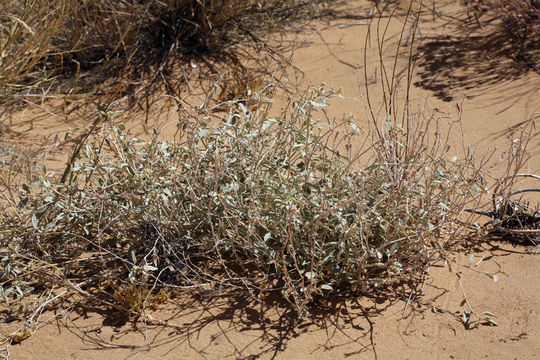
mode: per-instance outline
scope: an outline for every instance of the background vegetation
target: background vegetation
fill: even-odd
[[[126,94],[135,94],[156,85],[165,86],[161,78],[166,78],[174,66],[188,63],[192,59],[203,62],[215,58],[236,62],[235,45],[247,41],[256,42],[261,34],[281,29],[288,24],[323,14],[328,3],[335,3],[335,0],[203,0],[161,0],[157,1],[131,0],[112,1],[98,0],[75,1],[71,0],[5,0],[0,5],[0,102],[9,103],[34,97],[88,95],[93,94],[99,86],[102,102],[104,95],[109,94],[115,99]]]

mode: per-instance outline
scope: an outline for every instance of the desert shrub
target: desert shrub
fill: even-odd
[[[124,289],[129,284],[151,288],[172,287],[181,291],[242,291],[261,301],[268,293],[279,292],[302,315],[315,297],[343,290],[370,290],[386,284],[417,278],[445,242],[443,233],[456,225],[460,212],[483,191],[480,176],[470,159],[448,158],[444,137],[438,126],[433,127],[437,117],[410,118],[410,132],[388,119],[377,133],[360,129],[353,119],[333,122],[325,116],[326,101],[332,94],[319,88],[311,90],[279,117],[271,118],[265,110],[251,112],[241,103],[234,103],[226,121],[213,125],[203,118],[186,124],[185,132],[177,142],[145,141],[130,136],[103,111],[103,128],[80,141],[71,165],[62,178],[42,168],[33,176],[40,179],[23,185],[15,196],[4,195],[5,212],[0,217],[2,245],[11,249],[11,256],[3,260],[5,270],[18,269],[16,275],[4,270],[2,288],[6,298],[33,286],[34,274],[64,286],[93,269],[84,282],[85,289],[95,288],[109,281]],[[23,269],[33,261],[32,276]],[[79,262],[76,268],[67,266],[74,261]],[[40,267],[38,262],[56,265]],[[359,149],[359,143],[369,144]]]
[[[449,134],[459,130],[459,123],[437,110],[412,113],[407,99],[403,110],[398,110],[398,87],[393,75],[383,77],[384,109],[379,117],[371,107],[367,89],[369,126],[361,129],[354,119],[332,120],[326,116],[327,101],[335,94],[316,87],[288,105],[279,117],[260,104],[271,99],[248,92],[254,98],[229,102],[229,114],[221,121],[210,120],[202,109],[192,118],[180,119],[178,126],[180,133],[175,141],[141,140],[128,134],[109,109],[99,108],[97,119],[85,135],[71,140],[76,144],[63,174],[55,174],[34,159],[21,160],[17,151],[3,150],[0,173],[0,247],[5,256],[1,257],[0,297],[7,305],[5,318],[22,317],[30,327],[45,307],[73,295],[96,300],[131,314],[143,312],[146,306],[163,298],[168,290],[207,293],[239,292],[261,302],[272,293],[279,293],[302,316],[315,299],[343,291],[376,291],[386,285],[421,279],[425,269],[444,253],[449,241],[462,241],[463,210],[475,210],[476,201],[486,190],[486,170],[477,167],[467,146],[450,155]],[[526,136],[511,147],[507,175],[498,186],[507,194],[526,159]],[[506,215],[497,217],[494,211],[476,211],[492,217],[494,228],[517,218],[522,228],[521,209],[498,206]],[[251,100],[258,105],[248,110],[246,104]],[[537,211],[526,219],[537,221]],[[484,231],[470,221],[465,225]],[[32,299],[27,294],[43,294]]]
[[[140,87],[143,80],[155,80],[156,74],[165,75],[171,64],[188,56],[201,58],[209,54],[219,55],[225,58],[235,56],[229,49],[245,39],[252,40],[261,33],[282,28],[286,24],[319,14],[324,4],[332,1],[234,0],[181,0],[159,1],[131,0],[114,1],[96,0],[75,1],[71,0],[5,0],[0,5],[0,77],[1,101],[13,101],[22,95],[55,94],[82,94],[94,92],[95,88],[108,80],[115,93],[129,93]]]

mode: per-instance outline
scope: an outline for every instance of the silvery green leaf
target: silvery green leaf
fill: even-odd
[[[146,265],[142,267],[143,270],[148,271],[154,271],[158,270],[158,268],[154,266],[148,265]]]
[[[327,106],[327,102],[326,99],[324,99],[319,103],[318,103],[314,101],[311,100],[310,102],[312,106],[317,107],[325,107]]]
[[[470,313],[468,311],[464,311],[463,314],[463,321],[465,325],[468,325],[470,321]]]
[[[392,129],[392,125],[391,116],[389,115],[388,114],[385,125],[386,131],[388,131],[388,132]]]
[[[200,129],[197,135],[198,137],[199,138],[203,138],[207,136],[209,132],[208,130],[203,128],[204,129]]]
[[[303,275],[305,275],[305,277],[311,280],[315,278],[316,276],[316,274],[311,272],[307,272]]]
[[[450,209],[445,203],[441,202],[439,202],[438,206],[444,210],[447,211],[451,210]]]
[[[247,115],[249,114],[249,111],[243,103],[238,103],[239,106],[244,114]]]

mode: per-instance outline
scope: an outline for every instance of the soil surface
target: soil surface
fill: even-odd
[[[312,310],[312,316],[298,324],[294,316],[278,301],[270,302],[263,308],[244,298],[179,295],[149,313],[153,318],[126,320],[97,306],[93,309],[72,309],[68,312],[43,313],[39,321],[43,324],[32,336],[8,349],[12,359],[343,359],[534,359],[540,357],[540,247],[531,242],[517,244],[495,241],[453,255],[452,267],[442,263],[431,267],[421,294],[408,297],[406,292],[397,292],[399,296],[360,296],[356,299],[336,297]],[[529,173],[540,174],[540,74],[514,61],[509,42],[496,34],[496,23],[478,28],[457,1],[426,2],[430,6],[422,12],[413,50],[416,60],[410,96],[413,111],[436,111],[461,121],[466,141],[477,155],[494,151],[498,157],[506,151],[524,122],[531,119],[537,123],[529,149],[531,157],[527,164]],[[352,113],[359,126],[367,126],[366,102],[366,79],[373,110],[381,109],[381,63],[391,72],[394,57],[398,56],[396,75],[406,85],[406,68],[410,46],[397,47],[402,27],[406,37],[413,23],[405,19],[407,1],[400,1],[394,19],[382,18],[380,26],[381,35],[388,21],[381,61],[377,48],[376,21],[369,27],[370,1],[348,1],[346,17],[312,23],[302,33],[290,35],[300,47],[287,55],[296,70],[288,72],[299,88],[325,83],[328,88],[343,88],[342,96],[331,99],[328,116],[339,118]],[[77,112],[62,115],[57,112],[63,105],[51,101],[11,116],[11,133],[6,135],[6,141],[22,144],[36,142],[45,137],[63,136],[68,129],[88,127],[88,118]],[[152,113],[150,120],[143,114],[135,114],[128,125],[133,131],[143,133],[153,128],[174,127],[176,110]],[[475,313],[491,312],[499,326],[491,326],[488,322],[466,329],[462,321],[464,292]],[[53,168],[62,166],[61,156],[51,157],[48,163]],[[371,36],[364,61],[364,51],[369,28]],[[494,260],[499,262],[503,272],[493,279],[499,268]],[[190,101],[202,101],[200,97],[192,97]],[[56,154],[66,153],[60,146]],[[403,100],[404,90],[396,98]],[[19,324],[9,324],[11,330]]]

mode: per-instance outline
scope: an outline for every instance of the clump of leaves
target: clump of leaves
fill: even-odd
[[[17,250],[17,263],[25,264],[33,257],[62,266],[64,259],[77,259],[83,254],[96,254],[79,260],[78,267],[70,266],[60,283],[81,278],[81,272],[92,272],[84,287],[112,278],[129,290],[145,284],[157,288],[171,286],[179,290],[208,292],[243,291],[260,301],[267,293],[278,291],[302,315],[315,297],[341,290],[373,289],[385,284],[417,277],[439,248],[444,247],[443,232],[455,224],[462,209],[482,192],[481,180],[470,159],[448,159],[441,131],[427,137],[434,118],[409,118],[409,132],[387,117],[378,131],[362,130],[352,118],[341,121],[329,120],[325,111],[327,99],[334,94],[316,87],[292,104],[279,117],[271,118],[267,109],[260,108],[251,113],[241,102],[233,102],[228,118],[218,125],[203,118],[185,125],[181,140],[174,142],[136,139],[109,120],[110,114],[103,111],[104,125],[79,144],[66,173],[61,178],[43,168],[40,180],[24,186],[7,204],[17,204],[0,216],[3,231],[2,245]],[[2,287],[27,278],[24,267],[16,279],[5,274]],[[124,306],[132,308],[141,302],[130,300]]]

